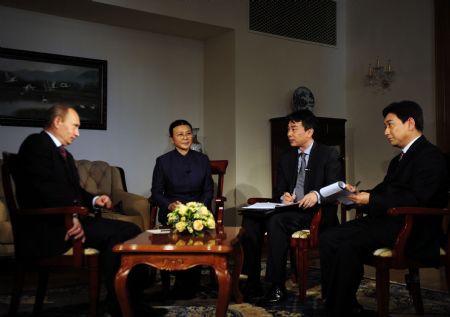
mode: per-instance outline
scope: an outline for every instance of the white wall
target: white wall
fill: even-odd
[[[348,112],[347,137],[350,179],[362,181],[362,188],[370,188],[382,180],[390,160],[399,150],[390,146],[383,134],[383,120],[381,110],[391,102],[407,99],[417,101],[424,108],[425,126],[425,134],[431,142],[435,142],[435,97],[434,48],[434,22],[433,1],[425,0],[361,0],[355,1],[347,0],[347,98]],[[369,63],[374,63],[378,55],[384,63],[390,58],[396,75],[395,80],[390,90],[380,93],[376,93],[368,87],[364,87],[364,76],[367,72]]]
[[[170,122],[178,118],[184,118],[200,129],[200,142],[203,134],[203,42],[161,35],[121,28],[12,9],[0,6],[0,45],[4,47],[107,60],[108,70],[107,130],[81,130],[81,136],[69,149],[78,159],[105,160],[112,164],[124,167],[129,190],[136,193],[149,195],[152,171],[156,157],[169,149],[168,128]],[[41,130],[36,128],[0,126],[0,151],[17,151],[23,139],[29,134]]]
[[[197,0],[191,1],[169,0],[96,0],[106,4],[230,28],[232,32],[201,42],[26,12],[0,7],[0,45],[12,47],[109,60],[108,131],[85,130],[72,149],[77,157],[103,159],[126,168],[130,190],[147,194],[155,157],[167,149],[167,124],[176,117],[183,116],[200,128],[200,139],[211,159],[230,159],[230,166],[225,182],[225,192],[229,198],[226,204],[228,216],[239,222],[234,209],[251,196],[267,196],[271,194],[269,118],[289,114],[293,90],[300,86],[308,86],[315,95],[317,116],[347,118],[347,173],[350,180],[363,180],[363,187],[371,187],[384,175],[387,162],[397,152],[387,144],[382,134],[381,109],[393,100],[414,99],[425,108],[426,134],[434,142],[434,77],[433,2],[429,0],[337,0],[337,46],[333,47],[263,35],[248,31],[248,2],[244,0]],[[397,77],[391,91],[376,95],[362,83],[369,62],[374,62],[378,55],[382,59],[391,58]],[[13,127],[0,127],[0,149],[16,150],[20,141],[32,129]],[[137,144],[145,148],[137,150]]]

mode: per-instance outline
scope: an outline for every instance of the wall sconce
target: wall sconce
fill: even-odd
[[[386,66],[381,66],[378,56],[374,67],[369,63],[369,68],[366,77],[366,85],[378,89],[385,90],[390,88],[391,84],[394,80],[395,73],[392,69],[390,59]]]

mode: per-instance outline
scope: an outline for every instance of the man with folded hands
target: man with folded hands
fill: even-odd
[[[244,251],[244,263],[243,272],[248,275],[247,283],[244,287],[244,301],[257,301],[262,294],[262,288],[260,283],[261,269],[261,250],[264,239],[264,233],[267,232],[267,259],[266,280],[271,284],[261,301],[275,303],[285,300],[287,291],[285,286],[287,257],[291,235],[296,231],[309,228],[313,215],[321,205],[323,211],[321,229],[338,224],[337,213],[337,205],[333,203],[327,203],[321,200],[319,193],[320,188],[338,181],[343,180],[343,171],[338,152],[334,148],[320,144],[313,139],[314,130],[317,124],[317,119],[310,110],[300,110],[288,116],[287,136],[291,146],[290,150],[283,154],[278,164],[276,191],[274,200],[288,204],[293,202],[292,208],[283,208],[282,212],[272,214],[262,218],[244,214],[242,222],[245,232],[243,243]]]

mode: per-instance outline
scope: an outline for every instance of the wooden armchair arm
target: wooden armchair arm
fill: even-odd
[[[439,208],[417,207],[397,207],[388,209],[387,214],[391,216],[405,215],[405,221],[403,226],[397,237],[397,238],[393,247],[393,254],[394,266],[403,264],[406,256],[405,251],[407,241],[411,233],[413,225],[413,216],[446,215],[450,215],[450,211],[446,208]],[[448,242],[450,243],[450,237]]]
[[[391,208],[387,210],[388,215],[396,216],[399,215],[422,215],[426,216],[431,215],[440,215],[444,216],[446,215],[450,215],[450,210],[446,208],[440,208],[418,207],[394,207],[396,208]]]
[[[156,224],[157,217],[158,205],[153,201],[151,195],[148,199],[148,201],[150,205],[150,209],[149,224],[149,229],[155,228]]]
[[[253,198],[248,198],[247,203],[250,204],[254,204],[260,202],[275,202],[273,198],[259,197],[251,197]]]
[[[319,228],[321,220],[322,214],[322,208],[319,208],[317,212],[314,215],[311,222],[310,227],[310,246],[315,248],[318,244],[319,234]]]
[[[71,216],[75,213],[81,216],[85,216],[89,214],[89,209],[85,207],[71,206],[67,207],[59,207],[45,208],[23,209],[19,209],[17,210],[17,214],[21,216],[32,216],[53,215],[62,215],[66,214]]]
[[[77,214],[81,216],[85,216],[89,214],[89,209],[85,207],[72,206],[68,207],[57,207],[47,208],[25,209],[17,209],[17,215],[21,217],[37,217],[45,215],[48,216],[64,215],[64,221],[66,230],[69,230],[73,225],[73,214]],[[82,267],[84,260],[84,249],[83,244],[81,240],[71,240],[73,252],[72,259],[74,267]]]
[[[215,214],[216,222],[220,227],[223,223],[223,219],[224,205],[225,200],[226,202],[226,197],[221,196],[215,198]]]

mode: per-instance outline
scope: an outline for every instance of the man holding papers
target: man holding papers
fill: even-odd
[[[318,191],[323,187],[343,179],[342,165],[339,159],[339,155],[335,149],[315,142],[313,136],[317,119],[310,110],[300,110],[288,116],[287,136],[292,148],[282,156],[278,164],[278,168],[275,201],[293,205],[291,208],[285,207],[282,212],[276,212],[264,217],[256,217],[244,214],[242,225],[245,229],[244,248],[244,271],[248,276],[247,283],[244,288],[244,296],[247,301],[255,300],[261,293],[260,277],[261,269],[261,249],[265,232],[267,232],[268,247],[266,279],[272,285],[262,300],[274,303],[282,301],[286,296],[286,264],[290,238],[292,233],[299,230],[309,228],[314,213],[318,208],[320,202],[324,210],[321,227],[338,224],[336,204],[326,204],[320,196]]]
[[[348,222],[324,232],[319,238],[322,278],[322,297],[330,316],[362,316],[366,313],[356,300],[356,293],[364,272],[363,262],[374,250],[384,247],[391,248],[403,224],[404,217],[386,216],[387,208],[407,206],[438,207],[446,207],[448,200],[447,168],[445,159],[441,152],[422,135],[423,127],[423,115],[421,107],[412,101],[401,101],[389,105],[382,112],[384,119],[384,133],[391,145],[398,148],[402,151],[391,160],[384,180],[371,190],[358,192],[354,186],[346,185],[354,194],[348,197],[354,202],[365,206],[366,217]],[[441,222],[432,215],[414,222],[411,238],[407,247],[408,256],[432,263],[438,259]]]

